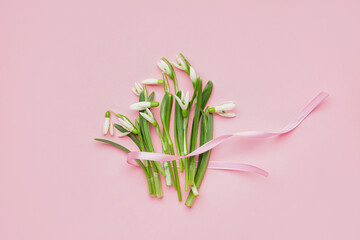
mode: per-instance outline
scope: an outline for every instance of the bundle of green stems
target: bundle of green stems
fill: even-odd
[[[151,128],[154,128],[160,140],[163,154],[185,156],[192,152],[198,148],[198,141],[200,146],[213,139],[213,114],[216,113],[225,117],[233,117],[236,115],[231,111],[236,105],[232,102],[228,102],[212,107],[206,107],[212,92],[213,86],[212,81],[208,81],[204,88],[202,79],[196,75],[194,68],[190,65],[189,61],[181,54],[177,58],[177,62],[170,63],[165,57],[157,63],[162,72],[162,79],[150,78],[142,81],[142,85],[135,82],[135,88],[132,89],[135,94],[139,96],[139,101],[131,105],[130,109],[139,112],[138,118],[133,121],[123,115],[110,110],[105,113],[105,119],[103,129],[104,136],[109,132],[113,135],[113,126],[120,132],[119,137],[128,137],[136,144],[140,151],[155,152],[152,140]],[[163,198],[161,176],[165,177],[165,184],[169,187],[174,186],[177,192],[178,200],[182,202],[182,193],[179,178],[179,172],[185,172],[185,181],[184,190],[189,193],[184,205],[192,207],[199,193],[199,189],[204,178],[210,158],[211,149],[197,156],[186,157],[176,160],[163,162],[144,160],[142,161],[137,159],[136,161],[144,173],[148,184],[149,195],[158,198]],[[173,66],[189,75],[192,82],[193,90],[191,99],[188,91],[179,90],[177,77]],[[161,103],[154,101],[155,92],[148,94],[146,85],[164,85],[164,94]],[[107,143],[116,147],[128,153],[130,150],[123,146],[110,140],[96,138],[95,140]],[[160,106],[160,118],[161,126],[151,110],[151,109]],[[174,91],[172,94],[169,84],[169,78],[173,81]],[[112,123],[111,116],[116,117],[120,124]],[[173,120],[173,130],[174,142],[171,136],[171,120]],[[174,117],[171,119],[172,111],[174,105]],[[191,122],[191,129],[189,129],[189,122]],[[187,135],[190,130],[190,136]]]

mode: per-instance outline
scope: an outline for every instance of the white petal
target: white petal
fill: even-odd
[[[142,84],[151,84],[149,85],[154,84],[158,84],[158,79],[153,78],[149,78],[144,80],[143,79]]]
[[[153,122],[153,119],[147,114],[143,112],[140,112],[140,115],[144,118],[151,123]]]
[[[163,72],[168,73],[167,67],[168,68],[167,64],[162,60],[158,62],[157,63],[158,66]]]
[[[108,132],[110,125],[110,118],[106,117],[104,121],[103,128],[103,133],[105,136]]]
[[[163,71],[164,71],[162,62],[160,61],[158,62],[157,63],[158,67]]]
[[[148,118],[149,117],[146,113],[142,112],[140,112],[140,115],[148,121],[149,121]]]
[[[185,96],[184,91],[181,91],[181,101],[184,101]]]
[[[224,117],[234,117],[237,115],[235,113],[231,112],[224,112],[226,113],[220,112],[218,112],[216,113]]]
[[[215,107],[215,112],[229,111],[235,108],[235,106],[236,106],[234,102],[226,102],[228,103],[224,103]]]
[[[183,104],[181,99],[176,95],[174,95],[176,100],[179,104],[181,106]]]
[[[118,119],[123,127],[127,130],[131,132],[134,128],[132,124],[126,119],[118,118]]]
[[[189,91],[187,91],[185,97],[185,105],[188,105],[189,103],[190,98],[189,95]]]
[[[125,133],[121,133],[117,136],[119,137],[123,137],[128,135],[129,134],[131,133],[129,132],[123,132]]]
[[[110,129],[110,135],[113,136],[114,134],[114,128],[112,122],[110,122],[110,126],[109,131]]]
[[[226,104],[235,104],[234,101],[226,101],[222,102],[219,104],[218,105],[218,106]]]
[[[185,68],[178,64],[174,62],[171,63],[177,68],[181,70],[185,70]]]
[[[148,115],[152,118],[154,118],[154,117],[151,111],[147,108],[146,111]]]
[[[181,70],[185,70],[186,69],[186,65],[179,61],[179,59],[177,59],[178,61],[178,63],[172,62],[173,65],[177,68]],[[182,62],[182,59],[181,60]]]
[[[145,108],[150,108],[151,105],[150,102],[140,102],[130,105],[130,109],[132,110],[141,111],[147,109]]]
[[[133,126],[133,125],[130,121],[125,118],[124,119],[123,118],[124,122],[128,128],[130,132],[131,131],[132,131],[134,127]]]
[[[143,87],[141,86],[142,85],[135,82],[135,85],[137,90],[139,94],[143,91]]]
[[[195,82],[197,77],[196,78],[196,73],[193,67],[191,65],[190,68],[190,77],[193,82]]]
[[[186,106],[185,106],[179,97],[175,95],[175,98],[176,100],[179,104],[182,110],[184,110],[188,107]]]
[[[140,95],[135,88],[133,88],[131,89],[134,94],[138,96]]]
[[[171,71],[168,65],[168,64],[163,61],[164,65],[165,71],[168,75],[171,74]]]
[[[165,72],[165,73],[169,75],[171,73],[170,69],[168,65],[165,61],[161,60],[161,61],[157,63],[160,69]]]
[[[186,70],[186,64],[181,57],[177,55],[176,57],[179,64],[180,65],[184,67]]]

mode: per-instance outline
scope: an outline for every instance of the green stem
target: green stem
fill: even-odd
[[[176,119],[175,119],[174,124],[174,132],[175,144],[177,152],[179,155],[183,155],[183,153],[180,146],[178,132],[177,122]],[[179,168],[180,172],[183,172],[183,168],[182,159],[179,159]],[[175,113],[175,118],[176,118],[177,117]],[[177,110],[176,108],[175,111]]]
[[[153,144],[152,143],[150,131],[149,122],[145,119],[139,114],[139,123],[141,130],[141,132],[143,136],[143,140],[144,144],[146,150],[150,152],[154,152]],[[155,165],[160,173],[161,175],[165,176],[165,171],[160,162],[155,161],[154,163],[151,163],[152,165],[155,164]],[[143,92],[140,93],[139,101],[145,101],[147,93],[146,87],[144,85]],[[152,101],[154,96],[153,92],[148,98],[148,101]]]
[[[149,192],[151,196],[156,196],[156,192],[154,180],[154,176],[151,168],[150,163],[148,160],[144,160],[145,165],[148,176],[147,180],[149,188]],[[138,133],[139,144],[138,146],[140,150],[141,151],[145,151],[144,139],[143,138],[140,125],[138,121],[136,119],[135,122],[137,128],[139,132]]]
[[[147,178],[148,185],[149,189],[149,192],[150,196],[155,196],[156,194],[154,182],[152,170],[150,164],[151,163],[147,160],[145,160],[145,165],[147,173],[148,173]]]
[[[180,184],[178,171],[177,167],[177,163],[175,159],[173,162],[172,160],[174,172],[175,176],[175,178],[177,185],[178,200],[181,202],[182,201],[181,188]]]
[[[151,168],[150,163],[148,160],[144,160],[146,170],[148,174],[147,179],[149,190],[150,195],[152,196],[156,196],[156,192],[154,180],[154,176]],[[145,147],[144,144],[140,125],[138,121],[135,121],[136,126],[139,131],[138,136],[139,140],[139,144],[138,146],[140,150],[141,151],[145,151]]]
[[[173,147],[173,142],[171,139],[169,131],[170,129],[170,122],[172,109],[173,99],[173,95],[169,92],[167,88],[165,88],[165,94],[161,103],[160,108],[160,116],[163,128],[163,137],[167,140],[167,144],[172,155],[175,155],[174,146]],[[179,202],[180,201],[182,200],[181,193],[180,185],[178,175],[178,170],[176,165],[176,161],[177,160],[173,161],[173,166],[175,166],[173,169],[175,173],[173,174],[171,167],[169,168],[175,188],[177,189]],[[165,74],[163,74],[164,82],[165,80],[165,85],[163,86],[166,86],[167,79]],[[165,162],[165,167],[168,163]]]
[[[170,69],[171,73],[169,76],[173,81],[174,83],[174,87],[175,95],[178,91],[178,87],[177,78],[173,67],[169,61],[164,57],[162,59],[166,62]]]
[[[181,201],[182,201],[181,188],[180,184],[178,171],[176,159],[172,161],[174,173],[174,185],[177,190],[178,196],[178,200]],[[169,147],[171,155],[175,155],[175,153],[172,140],[171,139],[169,133],[166,134],[168,141]]]
[[[169,162],[164,162],[165,178],[167,187],[168,186],[172,186],[172,181],[171,166],[169,166]],[[167,153],[168,152],[168,148],[167,144],[164,140],[163,135],[162,137],[161,131],[159,126],[156,121],[156,123],[155,128],[158,135],[161,141],[162,145],[163,153]]]
[[[190,153],[196,150],[197,144],[198,131],[200,116],[201,111],[202,95],[202,81],[199,77],[196,82],[196,89],[197,95],[195,99],[195,108],[193,121],[192,126],[190,142]],[[194,186],[194,182],[196,167],[196,158],[197,157],[193,156],[189,158],[189,184],[190,186]]]
[[[175,106],[174,125],[174,133],[176,149],[178,153],[179,156],[184,155],[184,122],[185,120],[183,115],[183,111],[177,101],[175,101]],[[184,159],[182,158],[183,159],[179,159],[179,168],[180,172],[184,172]],[[183,92],[180,91],[176,94],[180,99]],[[186,128],[185,132],[188,129]]]
[[[173,76],[174,76],[172,79],[174,83],[174,90],[176,94],[178,91],[178,87],[177,78],[175,73],[175,71]]]
[[[188,125],[189,118],[188,117],[184,119],[184,124],[183,131],[184,131],[183,135],[184,135],[183,139],[183,143],[184,155],[187,155],[188,153],[187,135]],[[189,158],[183,158],[185,159],[180,159],[184,161],[185,171],[185,191],[188,191],[189,183]]]
[[[150,166],[147,162],[147,160],[145,160],[145,166],[147,170],[148,175],[147,176],[148,185],[150,188],[149,187],[149,192],[150,196],[155,196],[155,190],[154,186],[153,177],[152,171]],[[137,137],[135,134],[131,133],[127,136],[139,147],[140,151],[144,151],[145,150],[143,140],[142,134],[139,130],[139,133]],[[126,132],[127,130],[122,127],[121,125],[115,124],[114,123],[114,127],[120,131],[122,132]],[[140,129],[140,125],[138,123],[136,127]]]
[[[198,194],[197,191],[200,187],[206,172],[208,166],[211,153],[211,151],[208,151],[204,153],[199,155],[198,167],[196,172],[195,181],[196,190],[195,191],[191,191],[188,196],[185,203],[186,206],[191,207],[194,203]],[[206,115],[203,115],[201,123],[201,134],[202,138],[200,140],[200,145],[202,145],[209,141],[213,138],[213,115],[209,114],[209,115],[206,119]]]
[[[161,182],[159,174],[157,167],[158,166],[156,166],[154,161],[151,161],[153,171],[154,181],[156,195],[159,199],[160,198],[163,196],[161,185]]]
[[[175,143],[176,149],[179,155],[184,155],[180,148],[180,144],[178,140],[177,131],[174,131],[175,135],[174,138],[175,136]],[[182,172],[184,171],[183,159],[179,159],[179,171]]]

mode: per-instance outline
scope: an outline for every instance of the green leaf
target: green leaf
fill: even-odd
[[[207,123],[207,119],[208,121],[207,117],[205,113],[203,113],[201,117],[200,126],[200,146],[204,144],[206,141],[206,137]]]
[[[211,95],[213,89],[213,85],[212,81],[208,81],[202,93],[202,101],[201,108],[204,109]]]
[[[148,96],[148,100],[149,102],[153,101],[155,94],[154,90],[153,92],[150,92],[152,93]]]
[[[209,163],[211,152],[211,150],[208,151],[199,155],[199,162],[195,178],[195,184],[197,188],[198,189],[199,189],[201,185],[207,169]],[[206,133],[206,142],[210,141],[213,137],[213,114],[209,113],[209,117],[208,115],[207,120],[206,126],[202,126],[201,129],[201,133],[199,134],[204,134],[204,130]],[[191,207],[194,203],[196,199],[196,196],[192,193],[194,192],[190,191],[185,203],[186,206]],[[203,124],[206,121],[202,121]]]
[[[202,94],[202,82],[200,78],[198,78],[197,83],[197,87],[196,92],[197,90],[197,95],[195,99],[195,107],[193,120],[191,132],[190,145],[190,152],[194,151],[196,148],[197,139],[199,123],[201,110]]]
[[[175,103],[175,107],[174,126],[179,145],[182,155],[184,152],[184,148],[183,144],[184,140],[184,118],[182,114],[182,110],[180,106],[176,100]],[[181,95],[181,91],[180,90],[177,94],[177,95],[180,99]]]
[[[150,152],[154,152],[154,148],[152,142],[150,131],[150,129],[149,122],[145,119],[139,114],[139,118],[140,132],[141,136],[142,134],[143,146],[144,144],[146,150]],[[158,168],[156,170],[154,169],[152,170],[156,171],[158,170],[164,177],[165,173],[165,172],[160,162],[155,161],[151,163]],[[144,92],[141,92],[139,97],[139,101],[145,101],[143,100],[147,97],[144,95],[148,93],[146,91],[142,91]],[[149,101],[152,101],[154,96],[154,95],[152,92],[148,98]]]
[[[136,127],[138,130],[138,136],[140,144],[140,150],[142,151],[146,150],[145,149],[142,136],[141,129],[141,128],[138,121],[136,119],[135,121]]]
[[[164,129],[163,131],[167,131],[168,132],[170,128],[170,121],[172,109],[173,99],[173,95],[166,92],[161,103],[160,110],[160,115],[162,124]]]
[[[207,132],[206,136],[207,136],[206,142],[210,141],[213,137],[213,114],[211,113],[209,113],[207,125]]]
[[[149,122],[145,119],[139,114],[139,123],[143,139],[143,142],[145,147],[147,151],[153,152],[154,150],[151,139],[150,133]],[[142,92],[141,92],[139,97],[139,101],[144,101],[146,97],[145,94],[147,93],[144,91]],[[142,111],[140,112],[145,112],[143,111]]]
[[[196,149],[197,143],[198,132],[200,116],[201,111],[202,95],[202,79],[198,78],[196,83],[197,95],[195,99],[195,106],[194,115],[191,132],[190,141],[190,153],[194,151]],[[189,158],[189,185],[192,186],[194,185],[195,172],[196,164],[195,160],[196,156],[193,156]]]
[[[191,66],[187,59],[186,59],[182,53],[180,53],[180,55],[184,61],[187,66],[187,69],[184,71],[188,74],[190,74],[190,66]]]
[[[140,142],[137,136],[134,134],[130,132],[127,136],[131,138],[131,139],[139,148],[141,151],[141,147]],[[120,125],[115,123],[114,122],[114,127],[120,131],[124,133],[124,132],[128,132],[127,130]]]
[[[171,72],[171,75],[170,73],[169,77],[174,80],[173,78],[175,73],[174,69],[171,63],[164,57],[162,59],[166,62]]]
[[[124,152],[129,153],[130,151],[130,150],[123,146],[117,143],[104,139],[95,138],[94,140],[106,143],[116,147],[124,151]]]

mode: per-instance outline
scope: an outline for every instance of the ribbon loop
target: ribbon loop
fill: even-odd
[[[281,130],[277,132],[249,131],[245,131],[232,134],[228,134],[217,137],[201,146],[191,153],[185,156],[167,155],[167,154],[148,152],[142,152],[136,151],[128,153],[127,158],[127,162],[133,165],[137,165],[135,159],[144,159],[154,161],[159,161],[161,162],[166,161],[177,160],[186,157],[195,156],[201,154],[210,150],[233,137],[254,138],[267,138],[281,135],[292,131],[303,122],[303,121],[315,108],[329,96],[329,94],[325,92],[320,92],[315,98],[311,100],[309,104],[304,107],[303,109],[295,119],[289,123]],[[254,166],[240,163],[233,162],[219,161],[212,161],[210,160],[208,168],[213,169],[231,170],[251,172],[266,176],[269,174],[266,171]]]

